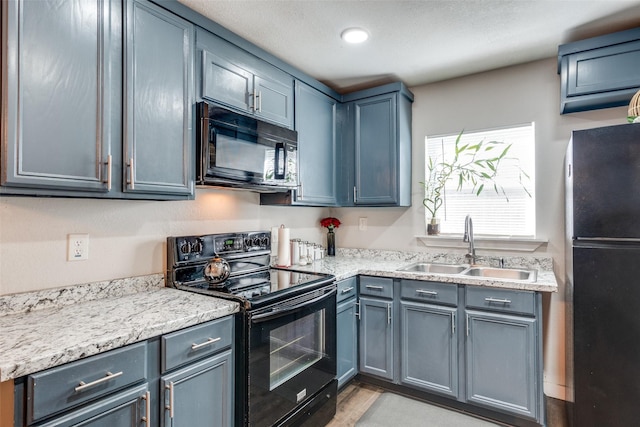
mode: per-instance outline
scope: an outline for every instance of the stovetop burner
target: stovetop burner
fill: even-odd
[[[265,231],[219,234],[211,235],[167,237],[167,285],[179,289],[223,298],[231,296],[244,302],[247,309],[259,308],[326,285],[334,281],[335,276],[270,268],[270,233]],[[221,257],[229,263],[231,273],[228,279],[219,284],[206,279],[205,271],[207,264],[216,257]]]

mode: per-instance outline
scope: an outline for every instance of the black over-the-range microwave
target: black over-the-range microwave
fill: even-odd
[[[199,102],[197,106],[197,113],[196,184],[203,185],[230,187],[263,192],[281,192],[296,189],[298,185],[297,154],[297,132],[205,102]]]

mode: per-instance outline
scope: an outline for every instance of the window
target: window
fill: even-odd
[[[464,230],[464,220],[466,215],[472,215],[475,235],[535,237],[535,134],[534,123],[504,128],[469,132],[463,131],[459,146],[466,144],[476,144],[481,141],[500,141],[511,145],[507,156],[500,165],[496,179],[498,188],[502,187],[508,199],[501,193],[497,195],[492,185],[488,185],[478,196],[472,190],[472,185],[463,186],[458,192],[458,181],[452,179],[447,182],[444,193],[444,202],[437,215],[441,222],[440,229],[442,234],[462,234]],[[438,161],[449,161],[453,158],[455,143],[459,133],[449,135],[429,136],[425,138],[426,148],[425,164],[429,164],[429,157]],[[425,214],[430,218],[430,213],[425,210]]]

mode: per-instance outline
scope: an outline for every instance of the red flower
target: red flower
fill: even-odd
[[[326,227],[330,229],[331,231],[333,228],[337,228],[340,226],[341,222],[336,218],[330,217],[328,217],[321,220],[320,223],[322,227]]]

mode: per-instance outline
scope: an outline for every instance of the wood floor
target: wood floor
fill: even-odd
[[[373,403],[380,396],[384,390],[373,385],[367,384],[356,381],[352,381],[339,392],[337,399],[337,408],[335,418],[325,427],[353,427],[356,423]]]

